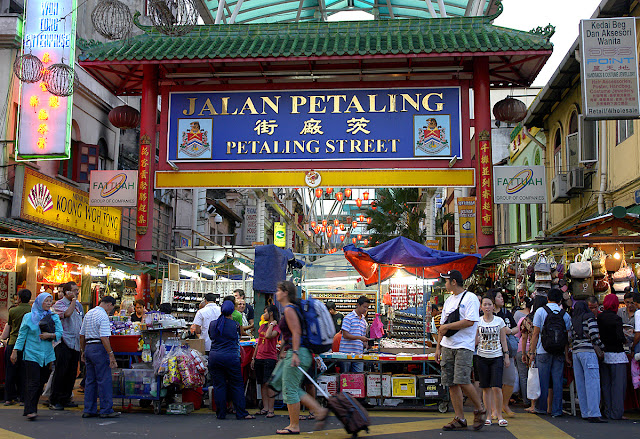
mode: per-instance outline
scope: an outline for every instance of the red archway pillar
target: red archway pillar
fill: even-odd
[[[492,169],[493,165],[491,139],[491,115],[490,92],[489,57],[474,58],[474,76],[473,80],[474,98],[474,120],[476,144],[476,180],[477,214],[479,218],[476,222],[476,231],[478,251],[484,256],[491,248],[482,248],[495,245],[494,232],[493,189]]]
[[[153,194],[155,169],[158,84],[157,66],[145,64],[143,70],[140,135],[138,188],[136,228],[136,238],[135,259],[144,262],[152,262],[152,243],[154,198]]]

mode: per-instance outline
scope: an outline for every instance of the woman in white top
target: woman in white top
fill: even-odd
[[[482,298],[481,307],[483,314],[478,323],[477,342],[477,370],[479,375],[480,387],[483,393],[484,404],[487,410],[491,410],[492,418],[486,420],[485,425],[492,425],[491,419],[497,419],[500,426],[505,427],[509,424],[502,416],[502,406],[503,398],[502,389],[503,369],[510,366],[510,362],[506,334],[507,329],[503,319],[494,315],[495,300],[493,295],[487,295]]]

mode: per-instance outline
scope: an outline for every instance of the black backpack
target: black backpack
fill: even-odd
[[[560,355],[565,353],[565,347],[569,344],[568,333],[564,319],[565,310],[561,310],[557,313],[555,313],[547,306],[543,306],[548,315],[545,320],[541,332],[541,340],[542,346],[547,353],[554,355]]]

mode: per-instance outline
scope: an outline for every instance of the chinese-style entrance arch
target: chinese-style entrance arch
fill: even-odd
[[[141,95],[141,131],[140,182],[147,192],[139,195],[136,259],[151,261],[151,234],[145,231],[152,226],[153,187],[162,188],[225,187],[304,187],[304,173],[311,169],[320,170],[324,186],[342,187],[351,186],[409,186],[428,187],[457,186],[476,187],[480,217],[477,236],[479,248],[493,245],[491,173],[491,113],[489,93],[491,87],[528,87],[551,54],[550,31],[525,32],[492,26],[494,16],[347,22],[320,22],[201,26],[185,37],[167,37],[150,28],[138,25],[146,32],[123,42],[105,43],[81,42],[80,64],[115,95]],[[233,92],[317,90],[412,89],[457,87],[460,91],[461,153],[456,160],[419,160],[410,158],[377,160],[338,161],[321,159],[310,161],[183,161],[176,164],[168,160],[169,104],[170,92]],[[154,170],[152,141],[159,131],[159,166]],[[160,123],[156,124],[158,95],[161,99]],[[473,93],[473,119],[470,113],[470,89]],[[472,128],[477,135],[472,149]]]

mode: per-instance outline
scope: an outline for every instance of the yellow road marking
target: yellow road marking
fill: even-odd
[[[0,439],[32,439],[31,437],[12,432],[8,430],[2,429],[0,427]]]
[[[508,430],[518,439],[547,439],[551,438],[556,439],[571,439],[574,437],[555,426],[543,418],[533,415],[528,415],[526,416],[518,416],[517,421],[509,420]]]

